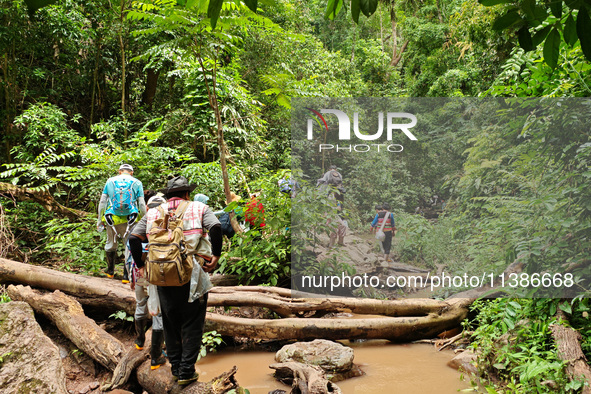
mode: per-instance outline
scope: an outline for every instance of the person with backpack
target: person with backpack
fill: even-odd
[[[123,245],[127,245],[127,239],[136,222],[139,214],[143,216],[146,212],[146,207],[142,182],[133,177],[133,167],[128,164],[122,164],[119,169],[119,175],[109,178],[106,183],[98,205],[98,215],[97,230],[101,232],[104,227],[103,222],[106,224],[107,240],[105,248],[107,263],[107,277],[114,278],[114,268],[118,262],[117,253],[118,239],[122,240]],[[124,266],[124,272],[123,283],[129,283],[127,270]]]
[[[179,176],[168,181],[167,188],[162,190],[168,201],[155,208],[151,208],[147,213],[148,255],[146,262],[139,270],[140,276],[146,277],[151,284],[156,284],[162,315],[167,352],[173,376],[180,385],[187,385],[199,378],[195,370],[195,364],[201,348],[208,296],[208,292],[213,286],[207,273],[215,270],[222,250],[222,235],[220,223],[208,206],[198,201],[191,201],[189,196],[196,186],[189,183],[185,177]]]
[[[328,170],[323,176],[323,177],[317,180],[317,186],[321,188],[325,189],[332,186],[336,188],[339,195],[343,195],[346,191],[343,185],[343,180],[342,176],[338,170],[336,165],[331,165]]]
[[[389,256],[391,248],[392,240],[394,234],[396,230],[394,217],[390,211],[390,205],[387,203],[383,203],[380,211],[376,215],[371,223],[372,231],[375,231],[377,240],[380,240],[384,255],[384,259],[388,262],[392,261]]]
[[[147,215],[144,215],[133,230],[128,241],[128,247],[130,254],[128,261],[128,272],[130,273],[131,285],[131,289],[135,291],[136,299],[136,307],[134,315],[135,328],[137,336],[134,342],[135,346],[138,350],[142,350],[145,342],[145,334],[151,318],[152,321],[152,336],[150,353],[152,370],[156,369],[166,363],[166,359],[162,356],[162,348],[164,337],[161,312],[151,317],[148,307],[148,302],[149,298],[148,291],[149,283],[146,279],[139,276],[139,267],[144,265],[144,255],[147,251],[148,242],[146,230],[147,226]],[[162,195],[155,195],[148,200],[147,204],[148,208],[155,208],[167,201]]]

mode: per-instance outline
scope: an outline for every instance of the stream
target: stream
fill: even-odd
[[[371,340],[373,341],[357,342],[341,341],[344,345],[352,347],[355,353],[354,363],[359,365],[366,375],[339,382],[337,384],[345,394],[387,394],[391,393],[416,394],[433,393],[437,394],[458,393],[458,391],[471,388],[469,382],[460,380],[461,374],[445,364],[454,356],[453,351],[437,351],[434,346],[427,344],[393,344],[384,340]],[[275,389],[283,389],[289,392],[289,387],[278,382],[272,376],[272,370],[267,367],[274,362],[274,352],[252,351],[235,352],[228,350],[224,350],[208,355],[197,363],[200,381],[207,381],[236,365],[239,369],[236,376],[240,385],[248,389],[251,394],[266,394]]]

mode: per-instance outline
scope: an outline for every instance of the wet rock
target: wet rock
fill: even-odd
[[[352,348],[347,347],[339,343],[322,339],[318,339],[310,342],[299,342],[285,346],[276,353],[275,360],[280,363],[297,362],[307,365],[320,367],[326,374],[326,378],[332,382],[338,382],[350,378],[364,375],[364,372],[357,366],[353,364],[354,353]]]
[[[456,355],[453,359],[449,361],[447,365],[452,368],[468,373],[475,374],[477,373],[477,369],[474,364],[477,358],[476,354],[469,350],[466,350]]]
[[[353,363],[354,354],[353,349],[336,342],[322,339],[317,339],[310,342],[299,342],[285,346],[276,353],[275,360],[280,363],[294,361],[310,365],[318,366],[330,373],[339,373],[351,370]]]
[[[27,303],[14,301],[0,305],[0,358],[2,359],[0,371],[0,385],[2,392],[45,393],[57,394],[68,393],[65,382],[66,378],[58,347],[45,335],[36,321],[32,309]]]

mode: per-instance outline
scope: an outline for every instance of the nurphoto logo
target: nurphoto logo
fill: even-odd
[[[417,119],[415,115],[409,113],[399,112],[386,112],[386,139],[391,142],[393,133],[399,131],[403,132],[410,140],[416,141],[417,139],[409,130],[417,124]],[[321,109],[317,111],[311,108],[304,107],[316,115],[322,121],[322,125],[316,118],[316,123],[322,127],[323,125],[328,133],[328,125],[326,120],[322,114],[331,114],[336,116],[338,121],[338,137],[340,141],[351,141],[351,122],[349,116],[343,111],[335,109]],[[385,146],[387,151],[392,152],[403,152],[403,146],[399,144],[360,144],[350,145],[328,144],[319,144],[319,152],[326,150],[330,150],[354,152],[368,152],[374,147],[379,152],[381,147]],[[353,112],[353,128],[354,136],[363,141],[374,141],[382,138],[384,130],[384,112],[378,112],[378,130],[373,134],[364,134],[359,129],[359,112]],[[314,119],[307,118],[307,139],[312,141],[314,132]],[[411,120],[410,122],[400,123],[401,119]]]

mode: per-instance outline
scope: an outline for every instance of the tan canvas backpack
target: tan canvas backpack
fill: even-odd
[[[160,213],[160,218],[155,220],[149,232],[149,236],[148,253],[146,261],[146,272],[149,283],[159,286],[181,286],[190,281],[193,267],[193,258],[187,256],[185,243],[183,233],[183,216],[191,202],[186,201],[182,201],[172,216],[160,206],[157,208]]]

